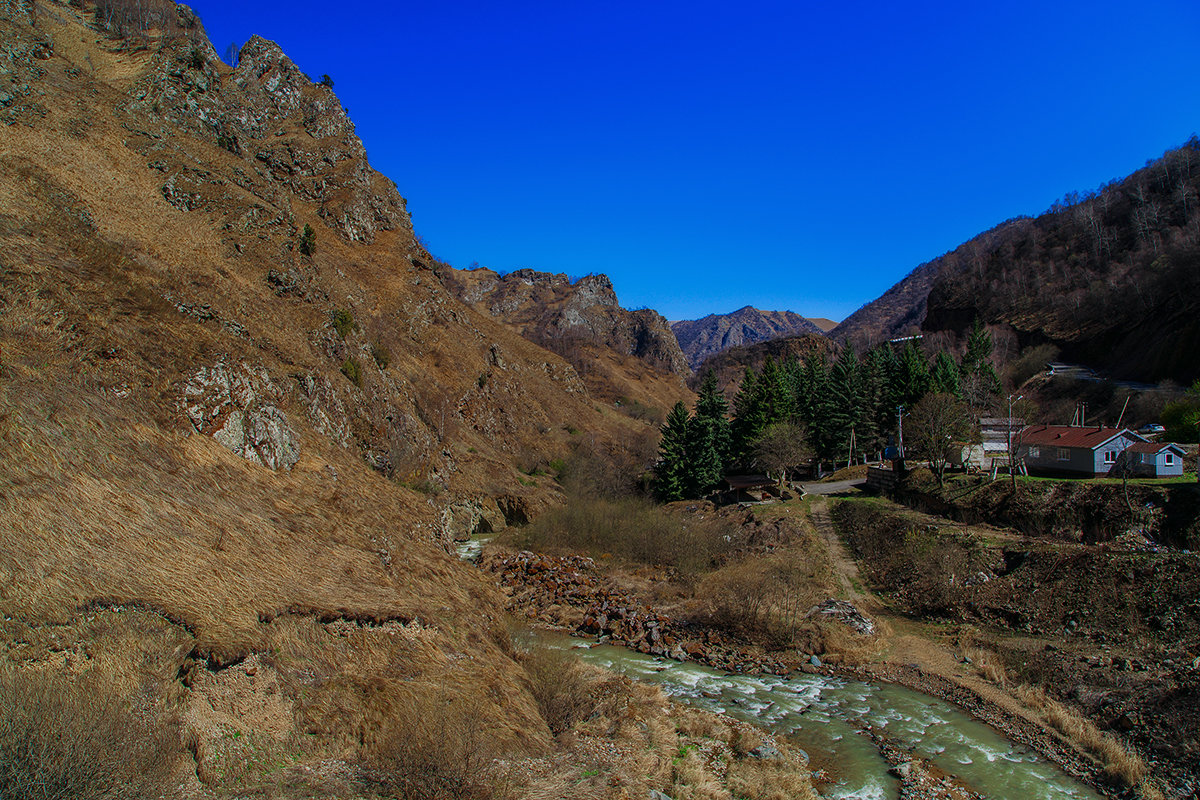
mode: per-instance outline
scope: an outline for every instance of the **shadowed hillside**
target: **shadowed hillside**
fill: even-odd
[[[1022,346],[1050,343],[1060,348],[1063,359],[1083,362],[1123,378],[1147,381],[1169,379],[1188,384],[1200,373],[1192,354],[1200,344],[1200,268],[1200,141],[1194,138],[1129,176],[1106,185],[1094,193],[1071,193],[1042,216],[1010,220],[919,268],[878,299],[859,310],[830,333],[835,338],[860,344],[911,332],[964,331],[978,318],[986,324],[1010,326]]]

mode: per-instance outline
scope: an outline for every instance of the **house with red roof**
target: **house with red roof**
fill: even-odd
[[[1134,445],[1147,444],[1146,439],[1130,430],[1095,426],[1031,425],[1021,430],[1017,438],[1016,454],[1018,459],[1023,459],[1029,472],[1085,476],[1092,477],[1106,475],[1119,464],[1128,464],[1124,451]]]
[[[1162,477],[1183,476],[1183,463],[1187,453],[1180,445],[1171,443],[1143,442],[1145,443],[1135,443],[1126,448],[1125,454],[1134,474],[1149,477]]]

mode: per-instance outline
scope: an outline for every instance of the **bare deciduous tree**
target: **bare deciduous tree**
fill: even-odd
[[[950,459],[954,442],[972,441],[976,437],[969,406],[951,394],[927,394],[911,411],[906,431],[910,431],[909,446],[913,453],[928,460],[941,486],[944,482],[944,474]]]
[[[807,443],[805,431],[801,426],[787,422],[771,424],[758,436],[753,445],[753,453],[756,461],[768,474],[777,476],[781,491],[788,472],[812,457],[812,450]]]

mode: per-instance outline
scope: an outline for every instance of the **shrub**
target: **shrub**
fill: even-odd
[[[382,732],[367,759],[368,777],[391,797],[407,800],[441,800],[445,798],[468,800],[496,797],[497,793],[487,778],[492,755],[488,750],[488,742],[473,704],[466,698],[448,698],[434,691],[414,696],[398,713],[389,728]]]
[[[545,646],[536,644],[519,656],[521,663],[530,679],[531,691],[543,718],[553,733],[557,735],[567,731],[594,711],[596,707],[596,700],[591,693],[580,662],[568,653]]]
[[[331,317],[332,325],[341,338],[345,338],[350,332],[359,329],[352,313],[348,310],[342,309],[338,309],[333,312]]]
[[[735,545],[713,521],[700,522],[675,515],[642,498],[615,499],[600,497],[577,496],[570,504],[545,512],[528,526],[514,533],[522,547],[537,550],[583,550],[594,556],[608,554],[643,563],[674,567],[684,573],[693,574],[710,568]]]
[[[371,354],[379,369],[386,369],[390,363],[390,351],[384,346],[378,343],[371,345]]]
[[[316,240],[315,231],[310,224],[306,223],[302,230],[299,241],[299,250],[302,255],[310,257],[315,254],[316,246]]]
[[[190,53],[189,60],[189,65],[192,69],[201,70],[206,66],[206,59],[204,54],[199,48],[193,47]]]
[[[157,798],[165,791],[176,749],[170,742],[169,730],[140,721],[100,686],[70,683],[60,675],[22,670],[10,664],[0,664],[0,783],[0,797],[27,800],[67,800],[74,797],[92,800]]]
[[[348,358],[343,364],[341,368],[342,373],[353,383],[357,386],[361,386],[361,369],[357,361],[353,358]]]

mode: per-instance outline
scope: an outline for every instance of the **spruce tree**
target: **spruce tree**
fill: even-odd
[[[897,383],[898,404],[907,407],[913,407],[930,389],[930,374],[928,362],[923,352],[910,340],[902,351],[898,360]]]
[[[828,416],[830,429],[829,454],[835,462],[847,456],[852,435],[857,440],[859,434],[858,427],[861,423],[864,396],[861,364],[852,346],[846,346],[831,369],[828,382],[830,403]]]
[[[829,368],[824,352],[806,357],[796,382],[793,401],[794,407],[793,415],[797,417],[806,430],[809,442],[819,458],[828,459],[831,455],[831,449],[829,445],[831,434],[829,419],[830,398],[829,393]]]
[[[959,368],[950,354],[945,351],[940,351],[935,359],[931,375],[931,391],[935,393],[949,394],[957,397],[961,396]]]
[[[723,393],[719,389],[715,375],[710,369],[705,376],[700,386],[695,411],[695,420],[711,423],[712,441],[720,462],[722,472],[731,460],[732,435],[728,404]]]
[[[989,360],[993,350],[993,342],[990,334],[983,326],[981,321],[977,318],[967,340],[967,347],[960,365],[961,389],[962,396],[973,408],[982,409],[991,406],[1001,391],[1001,384],[995,371]]]
[[[656,497],[664,503],[684,499],[689,483],[687,456],[687,445],[689,422],[687,409],[682,402],[677,402],[668,416],[661,430],[662,436],[659,447],[659,457],[654,469],[653,490]]]
[[[747,367],[737,394],[734,399],[734,419],[732,425],[732,446],[733,460],[740,463],[745,461],[752,443],[767,423],[767,410],[763,400],[763,391],[758,374],[752,368]]]
[[[683,496],[688,499],[703,497],[717,487],[723,476],[721,460],[716,447],[714,426],[711,419],[695,416],[688,421],[685,445],[685,467],[683,479]]]

